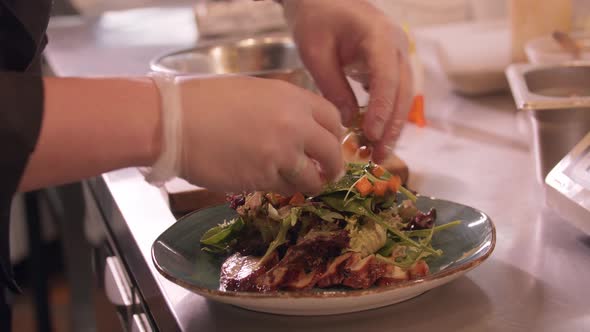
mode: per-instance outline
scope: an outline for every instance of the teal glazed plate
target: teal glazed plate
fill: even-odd
[[[420,196],[417,203],[419,209],[426,211],[433,207],[437,210],[437,226],[456,220],[461,220],[461,225],[436,233],[432,243],[434,248],[443,250],[444,254],[440,257],[428,259],[431,274],[423,278],[404,282],[385,287],[374,287],[362,290],[340,288],[336,289],[314,289],[310,291],[262,293],[223,291],[219,290],[220,268],[223,260],[200,250],[199,239],[209,229],[227,219],[231,219],[237,213],[225,205],[204,209],[185,216],[160,235],[152,247],[152,257],[156,267],[163,276],[187,289],[214,301],[226,303],[256,311],[287,315],[323,315],[338,314],[361,311],[391,305],[415,297],[429,290],[447,283],[455,279],[479,265],[490,256],[494,248],[496,238],[494,225],[488,216],[482,212],[467,206],[443,200]]]

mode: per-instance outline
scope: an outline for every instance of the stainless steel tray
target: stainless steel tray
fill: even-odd
[[[518,108],[527,112],[532,124],[533,134],[533,146],[536,162],[538,180],[542,183],[549,172],[590,130],[590,63],[569,63],[558,65],[542,65],[518,64],[509,66],[506,73],[514,99]]]
[[[570,63],[559,65],[514,64],[508,67],[506,73],[517,107],[522,110],[550,110],[580,108],[590,108],[590,63],[581,63]]]
[[[549,174],[546,179],[547,197],[547,203],[564,218],[586,233],[590,235],[590,133],[588,133],[574,148]]]

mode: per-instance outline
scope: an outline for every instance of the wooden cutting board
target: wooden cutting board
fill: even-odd
[[[192,185],[184,180],[177,178],[166,183],[164,187],[167,195],[171,211],[178,217],[200,209],[217,205],[225,202],[225,193],[220,193],[212,192],[200,187]]]

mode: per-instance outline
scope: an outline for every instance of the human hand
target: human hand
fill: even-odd
[[[407,52],[408,46],[407,38],[402,29],[392,24],[387,17],[367,1],[361,0],[283,0],[287,17],[302,58],[324,96],[333,103],[341,111],[343,122],[346,126],[350,126],[358,110],[358,105],[344,72],[344,68],[348,67],[357,70],[356,78],[369,87],[370,99],[363,127],[366,136],[374,145],[373,159],[377,162],[383,161],[390,153],[400,133],[410,108],[413,95],[412,86],[412,76]]]
[[[202,79],[178,78],[176,82],[181,101],[183,124],[181,169],[180,176],[197,185],[216,191],[268,190],[286,194],[297,192],[318,193],[325,181],[335,179],[344,170],[340,147],[343,130],[337,109],[322,97],[282,81],[244,77]]]

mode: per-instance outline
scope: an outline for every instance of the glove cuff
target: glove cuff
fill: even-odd
[[[176,76],[169,74],[152,72],[147,75],[155,82],[160,94],[162,118],[162,126],[163,130],[162,137],[162,147],[160,155],[145,176],[146,181],[157,186],[161,186],[167,181],[179,175],[180,175],[182,162],[182,107],[179,88],[176,83]]]

